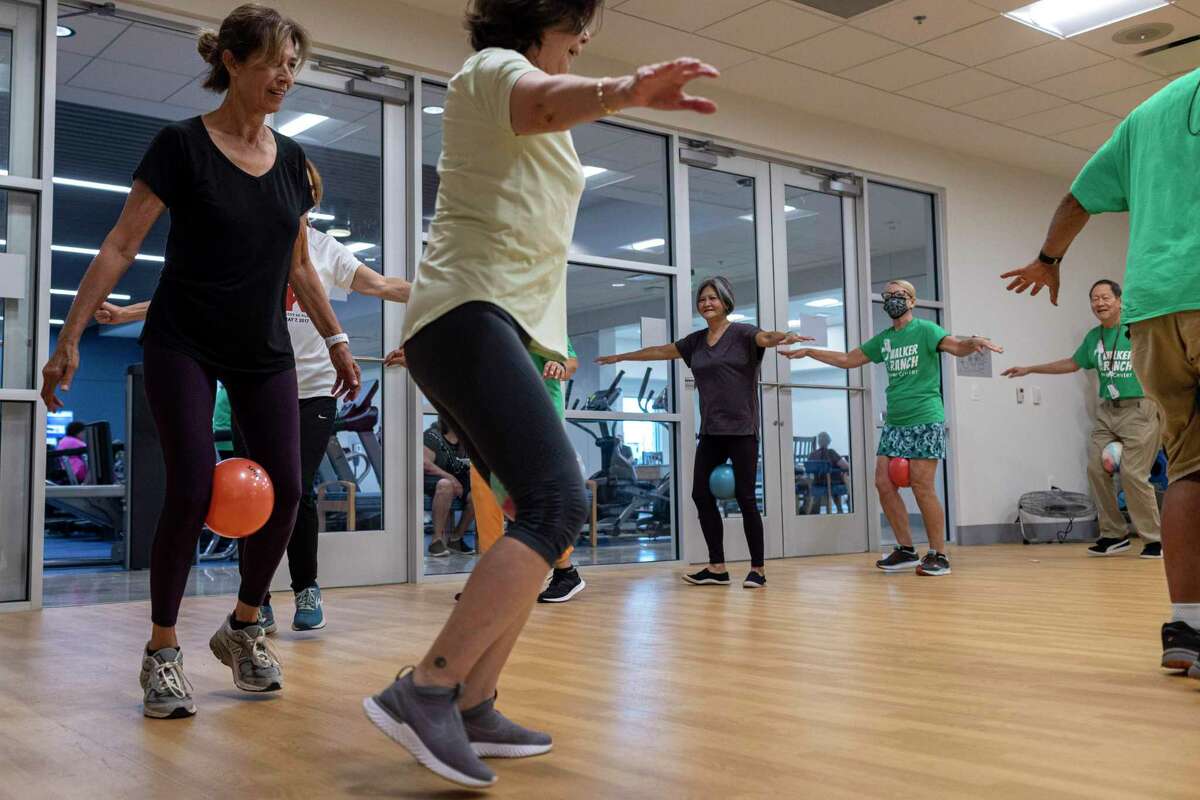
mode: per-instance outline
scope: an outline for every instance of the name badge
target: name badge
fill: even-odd
[[[1111,383],[1107,385],[1108,393],[1111,399],[1115,400],[1119,399],[1120,395],[1118,390],[1115,384]]]

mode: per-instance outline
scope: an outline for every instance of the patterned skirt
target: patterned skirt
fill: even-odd
[[[947,435],[945,422],[930,423],[906,426],[885,426],[881,433],[876,455],[891,457],[899,457],[911,459],[930,459],[939,460],[945,458],[947,446]]]

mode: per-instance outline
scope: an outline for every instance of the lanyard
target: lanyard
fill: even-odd
[[[1104,328],[1101,326],[1099,339],[1102,352],[1101,365],[1103,365],[1104,357],[1108,358],[1107,372],[1110,382],[1114,379],[1113,370],[1120,337],[1120,327],[1118,323],[1116,330],[1117,335],[1115,339],[1112,351],[1110,356],[1104,337]]]

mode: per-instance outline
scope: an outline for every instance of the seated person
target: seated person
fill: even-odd
[[[57,450],[85,448],[87,444],[79,436],[86,427],[85,423],[78,421],[73,421],[67,425],[66,433],[59,441],[56,446]],[[85,459],[81,456],[72,455],[68,457],[71,470],[75,476],[77,483],[84,484],[88,471],[88,467]]]
[[[830,464],[834,483],[844,482],[844,473],[849,470],[849,461],[830,447],[832,437],[826,432],[820,432],[817,438],[817,448],[807,457],[806,461],[824,461]]]
[[[451,550],[462,553],[470,553],[474,550],[463,542],[463,534],[473,519],[473,506],[470,499],[470,462],[456,432],[440,414],[438,420],[425,431],[423,439],[424,449],[424,487],[426,495],[432,495],[433,536],[428,552],[429,556],[440,557],[447,556]],[[454,499],[462,499],[463,513],[448,543],[445,532],[452,520]]]

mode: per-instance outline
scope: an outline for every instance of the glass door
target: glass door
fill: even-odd
[[[778,417],[773,428],[780,474],[783,556],[862,552],[868,549],[868,467],[872,459],[866,438],[861,370],[845,371],[808,359],[769,358],[764,362],[763,383],[772,383],[766,364],[772,361],[777,371],[773,384]],[[774,267],[774,327],[814,337],[813,347],[847,352],[860,345],[859,294],[855,198],[821,191],[821,181],[796,169],[771,166],[771,197]]]

